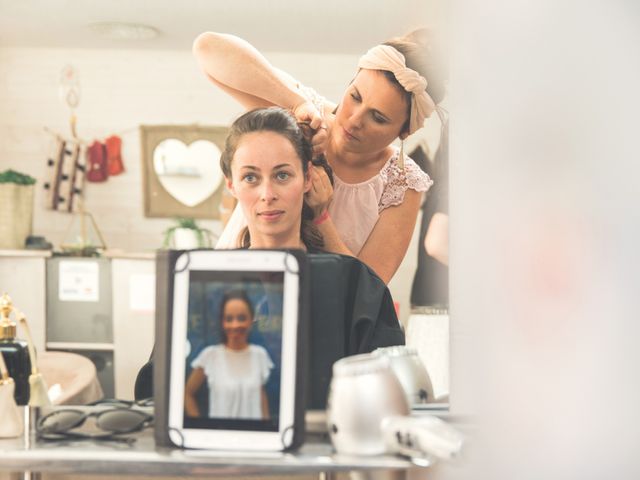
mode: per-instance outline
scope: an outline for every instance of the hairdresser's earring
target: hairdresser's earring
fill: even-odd
[[[400,148],[398,160],[398,165],[401,170],[404,170],[404,139],[401,139],[401,143]]]

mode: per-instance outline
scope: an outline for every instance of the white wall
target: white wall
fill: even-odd
[[[43,185],[46,172],[46,161],[52,137],[44,128],[69,136],[69,109],[58,97],[58,87],[61,68],[70,63],[80,72],[81,100],[77,111],[79,136],[88,142],[117,134],[123,139],[123,156],[126,172],[103,183],[87,183],[86,207],[94,216],[108,246],[126,251],[145,251],[157,249],[162,243],[162,232],[171,223],[171,219],[153,219],[144,217],[139,133],[138,125],[177,124],[227,125],[243,111],[237,103],[207,82],[189,51],[161,51],[0,48],[0,171],[10,167],[29,174],[38,179],[34,220],[34,234],[43,235],[56,246],[62,242],[71,220],[68,214],[46,210],[43,206]],[[266,54],[271,62],[316,89],[327,98],[337,101],[354,74],[357,56],[283,53]],[[391,287],[395,299],[401,302],[401,317],[405,319],[409,312],[408,297],[415,268],[417,243],[415,238],[407,257]],[[202,221],[203,226],[219,232],[219,221]]]

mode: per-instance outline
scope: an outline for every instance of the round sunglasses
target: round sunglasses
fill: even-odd
[[[66,409],[56,410],[39,419],[36,428],[39,439],[46,440],[81,439],[113,440],[122,441],[131,441],[131,439],[124,439],[116,436],[139,431],[152,424],[153,416],[144,412],[127,408],[118,407],[95,412],[87,412],[75,409]],[[91,417],[95,418],[95,425],[105,433],[88,433],[73,431],[83,425],[87,419]]]

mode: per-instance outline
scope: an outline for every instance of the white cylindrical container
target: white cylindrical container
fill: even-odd
[[[327,417],[328,427],[333,445],[338,453],[360,455],[376,455],[384,453],[386,449],[381,425],[384,418],[393,415],[408,415],[410,411],[406,397],[398,379],[391,369],[389,360],[385,357],[371,354],[363,354],[341,359],[333,365],[333,375],[330,387],[327,408]]]
[[[418,354],[417,349],[404,346],[392,346],[376,349],[373,353],[380,356],[387,357],[390,361],[391,367],[396,375],[406,395],[410,406],[418,404],[423,404],[434,400],[434,393],[431,381],[427,371]]]

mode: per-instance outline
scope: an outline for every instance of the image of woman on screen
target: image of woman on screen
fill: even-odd
[[[279,248],[298,248],[314,253],[324,250],[322,237],[313,221],[314,211],[305,203],[305,195],[312,187],[311,168],[312,148],[303,129],[289,112],[279,107],[255,109],[242,115],[231,126],[220,161],[228,189],[237,200],[247,222],[247,227],[239,233],[238,243],[241,247],[266,249]]]
[[[233,290],[225,293],[221,304],[220,319],[222,343],[204,348],[191,364],[192,370],[187,380],[185,388],[185,412],[187,416],[198,418],[201,414],[196,398],[196,394],[206,380],[209,390],[209,418],[269,419],[269,404],[265,387],[274,365],[265,347],[248,343],[248,337],[254,321],[254,308],[246,293],[242,290]]]

